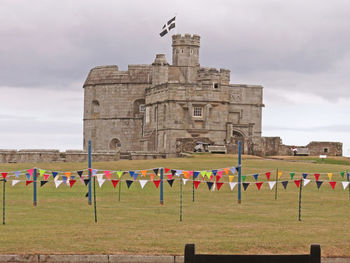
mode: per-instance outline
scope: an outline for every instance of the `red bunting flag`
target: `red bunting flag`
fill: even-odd
[[[111,181],[113,185],[114,189],[116,187],[119,181],[120,180],[116,180],[112,179]]]
[[[267,180],[270,180],[271,172],[266,172],[265,174],[267,178]]]
[[[168,180],[171,180],[172,178],[172,174],[168,174],[167,176]]]
[[[320,174],[314,174],[314,176],[317,182],[319,180]]]
[[[45,181],[47,181],[50,175],[48,174],[44,174],[43,176]]]
[[[193,181],[195,188],[196,189],[198,189],[198,187],[200,183],[200,181]]]
[[[157,188],[158,188],[161,181],[162,180],[155,180],[153,181],[156,187]]]
[[[76,180],[69,180],[70,187],[72,188],[73,186],[76,182]]]
[[[294,180],[295,185],[296,183],[297,188],[299,188],[301,180],[300,179],[298,180]]]
[[[2,172],[1,174],[4,179],[5,179],[8,173],[6,172]]]
[[[260,190],[263,183],[264,182],[257,182],[255,183],[258,189],[259,190]]]
[[[336,183],[335,181],[331,181],[333,182],[329,182],[329,183],[331,186],[333,190],[334,190]]]
[[[214,180],[213,179],[213,175],[210,176],[210,181]]]
[[[26,186],[27,186],[34,181],[32,180],[26,180]]]
[[[221,175],[216,175],[216,182],[217,182],[223,177]]]
[[[164,172],[167,173],[171,170],[168,168],[164,168]]]
[[[216,185],[217,185],[217,189],[220,190],[220,189],[223,184],[223,182],[217,182]]]

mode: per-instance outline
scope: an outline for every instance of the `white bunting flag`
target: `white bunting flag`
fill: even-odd
[[[103,178],[103,174],[97,174],[96,176],[98,180],[102,180]]]
[[[56,180],[54,181],[55,183],[56,188],[58,188],[63,181],[61,180]],[[57,177],[57,176],[56,175],[56,177]]]
[[[12,180],[12,186],[14,186],[21,181],[19,180]]]
[[[276,183],[276,181],[270,181],[268,182],[270,189],[271,190],[272,190]]]
[[[103,184],[106,180],[101,178],[96,179],[98,180],[99,187],[101,188]]]
[[[184,185],[185,185],[188,180],[189,179],[182,178]]]
[[[229,184],[232,192],[233,188],[234,189],[237,184],[236,182],[229,182]]]
[[[140,185],[142,189],[143,189],[147,182],[147,180],[139,180]]]
[[[215,181],[214,183],[211,191],[215,191],[216,185]]]
[[[344,189],[345,190],[349,184],[349,182],[345,182],[343,180],[342,184]]]
[[[308,179],[304,179],[304,183],[303,186],[305,186],[311,181]]]
[[[80,179],[82,185],[85,185],[84,178],[82,176]]]

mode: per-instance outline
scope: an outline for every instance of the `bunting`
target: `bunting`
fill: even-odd
[[[140,171],[143,177],[146,177],[147,174],[147,170],[142,170]]]
[[[234,178],[233,174],[232,176],[231,174],[229,177],[229,182],[232,182]]]
[[[219,191],[220,189],[223,184],[223,182],[216,182],[217,188]]]
[[[52,172],[52,175],[54,179],[55,179],[58,174],[58,172]]]
[[[288,181],[283,181],[281,182],[285,190],[287,189]]]
[[[155,184],[156,188],[158,188],[161,181],[162,180],[154,180],[153,183]]]
[[[347,185],[348,187],[350,182],[344,182],[343,180],[342,184],[344,191],[347,187]]]
[[[273,182],[270,181],[268,182],[270,190],[272,190],[276,183],[276,181],[271,181]],[[283,182],[282,181],[282,183],[283,183]]]
[[[230,187],[231,191],[234,189],[237,184],[236,182],[229,182]]]
[[[8,173],[6,172],[2,172],[1,174],[4,180],[6,178]]]
[[[169,178],[167,181],[170,186],[171,187],[172,187],[174,180],[174,179],[169,180]]]
[[[61,180],[56,180],[54,181],[55,183],[55,187],[58,188],[61,184],[63,181]]]
[[[200,183],[200,181],[193,181],[195,188],[196,189],[198,189],[198,187]]]
[[[147,180],[139,180],[140,185],[142,189],[143,189],[147,182]]]
[[[19,180],[12,180],[12,186],[14,186],[21,181]],[[345,188],[344,187],[344,189],[345,189]]]
[[[87,187],[88,183],[89,185],[90,179],[84,179],[84,183]]]
[[[114,188],[116,188],[116,187],[119,182],[119,180],[112,179],[111,181],[113,185]]]
[[[128,189],[129,189],[131,185],[134,181],[130,180],[126,180],[125,182],[126,182]]]
[[[267,180],[270,180],[271,172],[266,172],[265,174],[267,178]]]
[[[49,181],[46,180],[44,181],[40,181],[40,187],[41,187],[47,183]]]
[[[212,182],[206,182],[209,190],[211,190],[212,187],[214,183]]]
[[[335,181],[331,181],[333,182],[329,182],[329,183],[334,191],[336,183]]]
[[[186,183],[188,180],[189,179],[182,178],[184,186],[185,184],[186,186]]]
[[[77,174],[80,176],[78,177],[82,177],[83,173],[83,171],[81,170],[79,171],[77,171]]]
[[[306,179],[308,175],[307,173],[303,173],[302,175],[303,179]]]
[[[20,174],[20,171],[15,171],[17,172],[14,172],[16,178],[19,178]]]
[[[301,179],[297,180],[294,180],[294,182],[298,189],[300,186]]]
[[[254,183],[256,184],[258,190],[260,190],[263,183],[264,182],[258,182]]]
[[[77,181],[73,179],[72,181],[72,179],[70,180],[69,181],[70,188],[74,187],[73,186],[76,182]]]
[[[330,181],[332,180],[332,178],[333,174],[331,173],[329,173],[327,174]]]
[[[314,176],[317,182],[319,180],[320,174],[314,174]]]
[[[256,182],[258,179],[259,174],[258,176],[258,174],[254,174],[253,176]]]
[[[320,189],[321,185],[322,185],[323,181],[318,181],[317,179],[316,184],[318,189]]]
[[[293,172],[291,172],[290,175],[291,180],[293,180],[293,179],[295,175],[295,173]]]
[[[26,180],[26,186],[27,186],[32,183],[33,183],[33,180]]]
[[[101,188],[105,181],[106,180],[102,178],[98,178],[97,180],[100,188]]]
[[[303,187],[304,186],[305,186],[311,181],[308,179],[304,179]]]
[[[248,187],[250,184],[251,183],[243,183],[244,192],[245,191],[246,191]]]

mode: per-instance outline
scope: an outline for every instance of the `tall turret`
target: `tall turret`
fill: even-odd
[[[195,35],[185,34],[186,35],[182,36],[179,34],[172,36],[172,45],[173,49],[172,56],[172,62],[173,66],[199,66],[199,53],[200,41],[200,37],[201,36],[193,34]]]

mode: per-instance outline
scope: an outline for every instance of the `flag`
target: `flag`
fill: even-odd
[[[161,32],[160,35],[162,37],[168,33],[171,29],[175,28],[176,17],[174,17],[168,21],[163,27]]]

